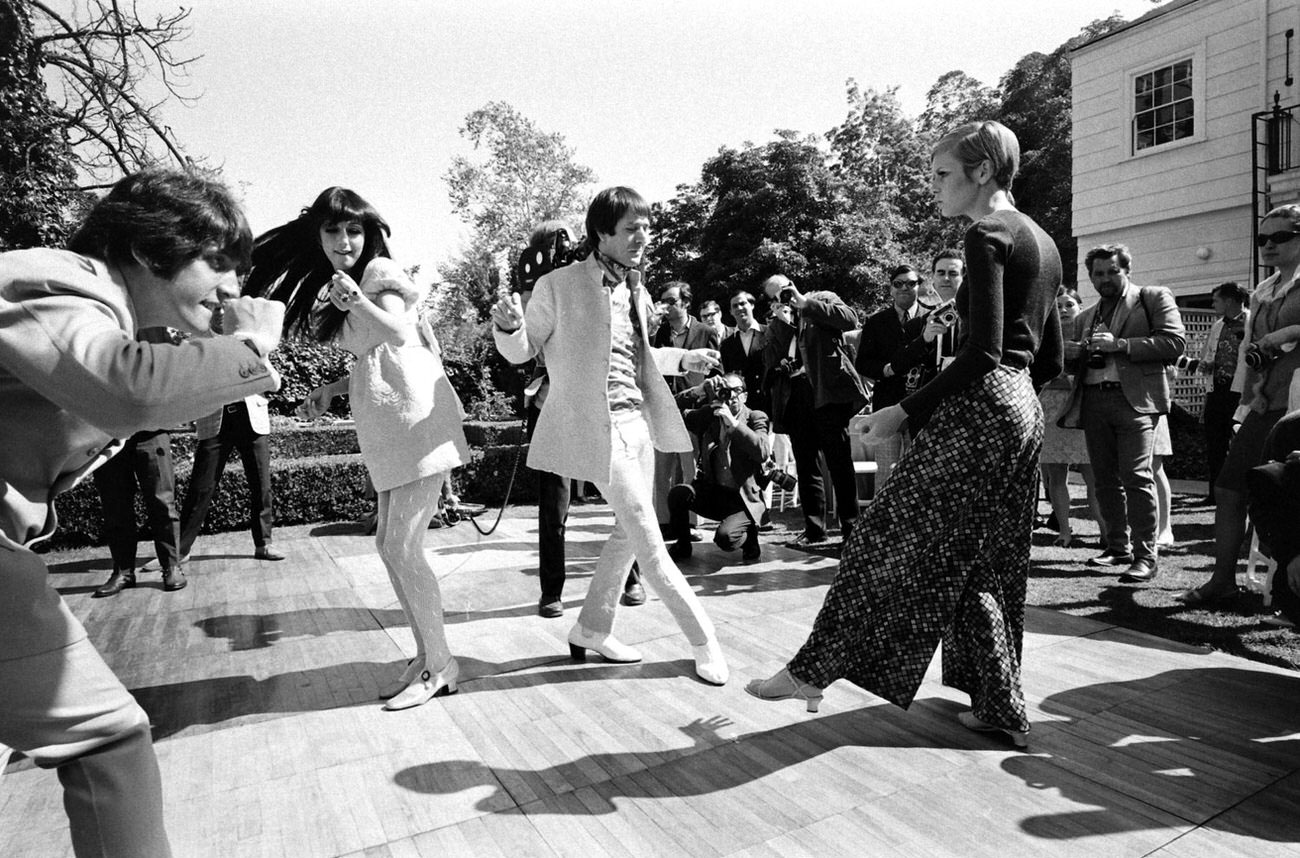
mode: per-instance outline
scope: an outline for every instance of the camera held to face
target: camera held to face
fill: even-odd
[[[1244,356],[1244,360],[1247,366],[1253,369],[1258,370],[1266,366],[1274,360],[1274,357],[1266,354],[1258,343],[1252,343],[1247,348]]]
[[[789,305],[794,301],[795,290],[792,286],[788,286],[781,289],[779,293],[778,299],[781,304]]]

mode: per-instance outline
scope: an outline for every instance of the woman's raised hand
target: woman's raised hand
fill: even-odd
[[[509,293],[498,300],[491,310],[491,315],[494,325],[500,330],[507,333],[514,332],[522,325],[524,317],[524,311],[520,297],[517,293]]]
[[[329,287],[329,299],[337,308],[346,312],[351,310],[359,301],[363,300],[363,295],[357,284],[346,272],[337,271],[333,274]]]

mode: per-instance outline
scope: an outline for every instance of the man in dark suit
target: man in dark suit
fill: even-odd
[[[921,387],[925,373],[923,363],[904,359],[906,346],[921,335],[927,323],[917,296],[924,278],[914,266],[903,264],[892,269],[890,278],[892,302],[889,306],[869,316],[864,323],[854,367],[862,376],[873,380],[872,403],[873,412],[898,403]],[[877,466],[876,483],[879,487],[885,483],[894,464],[907,448],[906,434],[900,433],[887,441],[872,448]]]
[[[720,339],[716,330],[690,315],[692,293],[690,285],[681,281],[670,281],[660,290],[658,304],[663,310],[662,321],[650,344],[656,348],[673,347],[687,349],[707,348],[715,350],[719,349]],[[655,510],[661,526],[666,528],[668,520],[667,494],[671,487],[690,478],[695,468],[693,452],[667,453],[655,450],[654,499]],[[694,392],[704,380],[705,373],[689,372],[681,376],[665,377],[683,409],[699,403]]]
[[[1185,330],[1171,292],[1163,287],[1138,287],[1128,279],[1132,258],[1124,245],[1109,245],[1090,249],[1084,261],[1100,299],[1076,318],[1073,338],[1065,343],[1066,360],[1075,363],[1075,385],[1070,406],[1060,422],[1065,426],[1082,426],[1095,479],[1099,507],[1107,527],[1104,553],[1088,561],[1090,565],[1128,567],[1119,580],[1127,582],[1151,581],[1157,574],[1156,544],[1157,508],[1151,460],[1156,424],[1161,414],[1168,413],[1172,401],[1166,368],[1185,351]]]
[[[743,545],[742,559],[747,563],[758,561],[761,552],[758,535],[764,504],[755,478],[770,454],[767,417],[763,412],[747,409],[745,383],[739,374],[733,372],[704,381],[705,406],[685,413],[685,426],[696,436],[699,449],[698,466],[691,484],[678,484],[669,493],[670,537],[674,540],[667,549],[675,560],[687,559],[692,553],[688,517],[691,512],[719,521],[713,542],[724,551],[730,552]]]
[[[842,341],[843,333],[858,326],[857,316],[834,292],[822,291],[802,294],[785,275],[774,275],[763,282],[763,292],[773,304],[784,303],[797,315],[788,323],[776,315],[769,321],[764,349],[767,385],[775,431],[789,434],[796,466],[800,498],[805,520],[805,529],[794,545],[814,544],[825,540],[825,493],[818,460],[819,453],[825,456],[835,493],[836,508],[843,533],[847,534],[858,513],[856,480],[847,429],[849,420],[868,402],[867,394]]]
[[[750,293],[742,290],[735,293],[730,300],[730,307],[736,326],[732,333],[722,340],[719,348],[724,372],[737,373],[743,378],[747,393],[747,403],[754,409],[769,412],[768,398],[762,388],[764,372],[763,353],[766,336],[764,327],[754,317],[755,299]]]

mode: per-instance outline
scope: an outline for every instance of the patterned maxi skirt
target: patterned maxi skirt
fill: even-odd
[[[904,708],[910,705],[936,649],[942,640],[943,683],[970,694],[975,715],[988,723],[1011,730],[1028,730],[1020,680],[1024,608],[1044,416],[1027,372],[998,367],[965,390],[944,400],[846,539],[841,563],[808,639],[787,667],[798,679],[822,688],[842,677]]]

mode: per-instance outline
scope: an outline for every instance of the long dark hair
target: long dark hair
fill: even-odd
[[[328,302],[317,303],[318,292],[332,277],[334,269],[321,247],[319,233],[323,226],[353,221],[363,224],[365,245],[358,261],[348,274],[359,282],[368,263],[376,257],[391,257],[385,238],[391,234],[389,226],[373,206],[353,191],[335,185],[323,191],[295,220],[270,230],[257,238],[252,253],[252,268],[243,287],[244,294],[270,298],[286,304],[284,330],[286,334],[303,334],[320,341],[332,340],[342,326],[346,314]]]

